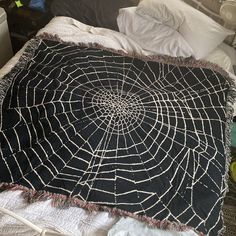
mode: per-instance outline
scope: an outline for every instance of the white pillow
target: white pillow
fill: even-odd
[[[120,9],[119,14],[117,20],[119,31],[125,34],[132,39],[137,43],[144,49],[150,52],[149,54],[161,54],[168,55],[174,57],[180,56],[181,57],[190,57],[192,54],[192,50],[188,44],[179,33],[171,28],[160,23],[156,21],[152,18],[148,16],[141,16],[136,13],[136,7],[126,8]]]
[[[141,15],[149,15],[149,16],[154,18],[161,23],[162,23],[171,27],[174,29],[178,29],[182,24],[184,20],[184,15],[180,12],[174,10],[178,8],[177,4],[179,4],[178,1],[174,0],[141,0],[137,8],[137,13]]]
[[[166,14],[170,15],[180,24],[178,30],[193,50],[195,59],[200,59],[206,56],[213,50],[229,35],[234,34],[234,32],[230,30],[226,29],[210,18],[206,15],[195,9],[184,2],[180,0],[142,0],[138,6],[137,11],[139,14],[143,14],[148,15],[154,19],[160,20],[163,14],[159,10],[165,6],[166,6]],[[165,21],[165,24],[174,28],[177,28],[173,24],[173,20],[168,20],[170,21]],[[180,17],[182,15],[183,19]]]
[[[208,56],[203,59],[206,60],[216,64],[223,68],[224,70],[232,72],[232,65],[231,58],[219,47],[218,47],[212,51]]]

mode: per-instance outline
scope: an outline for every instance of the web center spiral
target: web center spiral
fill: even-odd
[[[103,130],[109,130],[116,133],[126,133],[131,131],[137,127],[142,121],[144,114],[144,107],[141,100],[138,95],[135,94],[113,89],[100,89],[93,95],[91,103],[93,108],[96,115],[96,119],[105,124]]]

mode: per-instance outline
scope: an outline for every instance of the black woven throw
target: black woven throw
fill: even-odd
[[[144,60],[93,47],[84,47],[47,40],[34,39],[17,65],[1,82],[7,90],[0,91],[3,96],[0,117],[0,180],[3,187],[25,187],[34,199],[40,195],[62,199],[66,195],[68,200],[84,207],[95,207],[115,213],[132,216],[163,228],[174,228],[185,225],[205,234],[215,236],[222,230],[221,207],[226,187],[225,175],[227,163],[226,150],[228,113],[226,109],[231,87],[226,75],[210,68],[196,67],[196,62],[186,60],[186,66],[177,66],[184,62],[176,59],[170,59],[171,63],[163,63],[167,58],[160,57],[155,60]]]

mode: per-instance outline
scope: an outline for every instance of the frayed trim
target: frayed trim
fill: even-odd
[[[92,202],[87,202],[74,197],[69,197],[65,195],[47,192],[48,191],[40,191],[29,189],[26,187],[20,185],[7,183],[0,183],[0,189],[4,190],[8,190],[12,191],[21,190],[23,198],[29,203],[33,203],[38,201],[42,201],[51,200],[52,207],[62,208],[75,207],[79,207],[89,211],[90,212],[94,212],[103,211],[108,212],[111,216],[130,217],[145,223],[151,227],[156,227],[163,230],[181,231],[185,231],[192,230],[198,234],[198,236],[204,236],[204,234],[195,230],[194,228],[178,222],[172,222],[168,220],[158,220],[145,216],[139,215],[119,209],[118,208],[99,205]]]
[[[119,50],[115,50],[111,48],[107,48],[103,46],[96,43],[87,43],[89,44],[82,43],[78,43],[63,41],[58,35],[54,35],[46,33],[44,33],[40,35],[39,34],[38,38],[60,42],[68,45],[85,47],[89,47],[101,49],[105,50],[122,55],[122,56],[133,57],[143,60],[150,61],[157,61],[155,62],[170,64],[179,66],[203,68],[210,69],[221,74],[230,84],[230,88],[227,95],[226,108],[226,120],[225,137],[225,141],[226,161],[225,168],[226,172],[224,176],[224,181],[226,189],[223,195],[224,199],[229,189],[228,184],[229,178],[229,174],[228,172],[231,161],[231,153],[230,149],[231,143],[231,130],[233,122],[233,116],[234,112],[233,105],[236,100],[236,87],[235,82],[229,75],[225,70],[216,64],[203,60],[197,60],[192,57],[188,58],[176,57],[172,57],[164,55],[145,56],[135,53],[136,52],[129,53]],[[223,207],[224,201],[222,201],[221,210],[221,215],[224,222],[223,211]],[[225,231],[225,226],[220,230],[219,235],[224,235]]]
[[[26,66],[27,62],[31,59],[38,46],[43,39],[60,42],[66,44],[74,46],[89,47],[105,50],[122,55],[122,56],[133,57],[148,61],[155,61],[179,66],[194,67],[198,67],[211,69],[225,76],[231,86],[227,96],[226,113],[226,117],[227,119],[225,135],[226,139],[225,146],[226,144],[226,154],[227,158],[226,163],[226,172],[224,178],[226,189],[225,196],[228,190],[228,182],[229,176],[228,171],[231,160],[230,150],[231,138],[231,128],[233,121],[233,104],[236,99],[236,87],[234,81],[229,76],[227,72],[217,65],[203,60],[196,60],[193,58],[182,58],[180,57],[176,58],[168,56],[159,55],[153,56],[145,56],[134,53],[127,53],[121,50],[115,50],[111,48],[107,48],[101,45],[94,43],[84,44],[86,43],[80,43],[66,42],[62,40],[56,35],[44,33],[31,40],[30,40],[22,55],[17,63],[9,73],[0,80],[0,108],[1,108],[3,99],[6,95],[7,91],[11,84],[12,80],[17,73]],[[105,211],[114,216],[131,217],[135,219],[146,223],[151,226],[166,230],[173,230],[180,231],[193,230],[200,236],[204,236],[204,234],[190,227],[178,222],[171,222],[167,220],[156,220],[150,217],[137,215],[133,213],[118,209],[105,206],[98,205],[91,202],[86,202],[76,198],[54,193],[50,193],[45,191],[37,191],[16,184],[2,183],[0,185],[0,189],[13,191],[16,190],[21,190],[24,198],[30,203],[38,201],[52,200],[52,205],[55,207],[63,207],[78,206],[91,212],[96,211]],[[219,235],[223,235],[225,231],[224,227],[219,233]],[[223,211],[221,211],[222,217],[223,215]]]
[[[95,48],[104,50],[124,56],[129,57],[140,59],[146,61],[155,61],[160,63],[164,63],[173,65],[189,67],[199,67],[213,70],[221,74],[226,77],[228,77],[229,76],[227,72],[222,68],[216,64],[203,60],[197,60],[192,57],[185,58],[183,57],[173,57],[165,55],[155,55],[145,56],[141,54],[139,54],[135,52],[130,52],[128,53],[122,50],[117,50],[112,48],[108,48],[100,44],[96,43],[87,43],[66,41],[62,40],[57,34],[53,35],[45,32],[35,37],[35,38],[59,42],[67,45],[84,47],[87,48]]]
[[[14,67],[12,68],[10,72],[9,72],[0,79],[0,108],[1,110],[3,100],[6,95],[7,91],[11,84],[13,79],[18,72],[25,67],[27,63],[32,57],[35,51],[40,43],[40,39],[32,39],[27,43],[27,47],[25,49],[23,53]]]
[[[223,195],[224,199],[225,199],[227,192],[229,192],[229,171],[232,158],[231,153],[231,133],[233,122],[234,110],[233,105],[236,101],[236,86],[235,82],[230,76],[226,76],[226,78],[230,85],[230,88],[227,95],[226,108],[226,118],[225,139],[225,146],[226,158],[225,169],[224,182],[226,189]],[[224,236],[226,231],[226,227],[224,226],[219,232],[219,236]],[[224,216],[223,209],[224,201],[222,201],[221,208],[221,214],[223,222],[224,224]]]

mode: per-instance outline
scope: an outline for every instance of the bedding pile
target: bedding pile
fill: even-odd
[[[233,86],[226,72],[213,65],[190,59],[173,58],[164,56],[148,57],[135,57],[96,45],[80,45],[65,43],[48,36],[31,40],[16,66],[1,81],[0,144],[0,183],[1,189],[22,190],[25,198],[30,201],[52,199],[55,206],[78,206],[93,211],[104,210],[116,215],[132,217],[164,229],[185,230],[191,228],[202,234],[217,235],[222,229],[221,207],[227,186],[226,181],[228,164],[229,124],[233,112],[230,106],[234,98]]]

